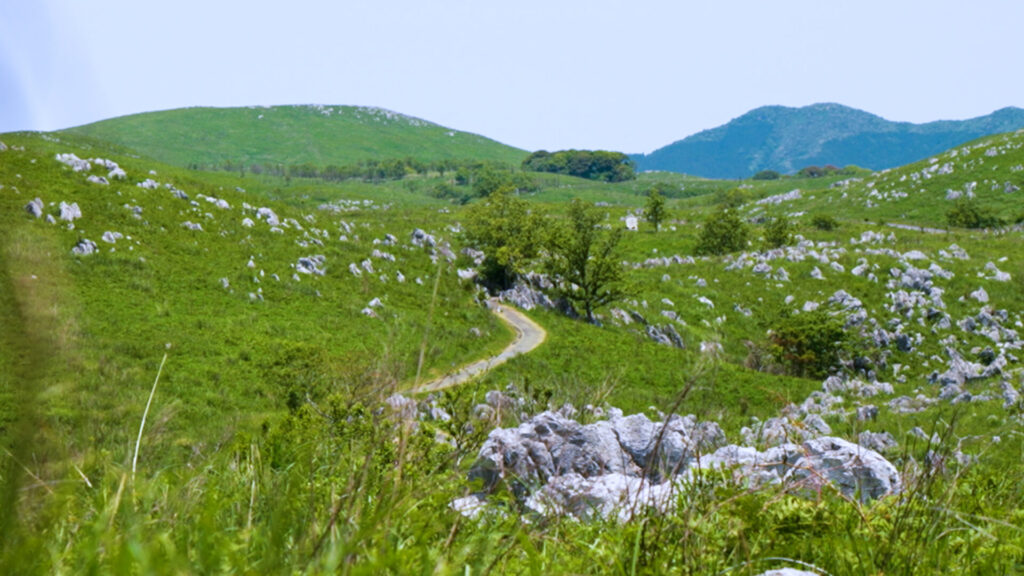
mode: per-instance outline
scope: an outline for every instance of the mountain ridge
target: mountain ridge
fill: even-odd
[[[907,164],[979,137],[1024,128],[1024,108],[1004,107],[987,115],[965,120],[939,120],[920,124],[892,121],[862,110],[835,103],[818,103],[802,107],[771,105],[756,108],[720,126],[702,131],[649,153],[631,155],[639,170],[658,170],[680,172],[711,178],[744,178],[763,170],[792,173],[807,165],[833,164],[841,166],[852,164],[876,170]]]

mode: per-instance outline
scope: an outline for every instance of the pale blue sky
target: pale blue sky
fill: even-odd
[[[826,101],[844,103],[895,120],[918,122],[979,116],[1005,106],[1024,106],[1021,31],[1024,3],[1019,0],[928,1],[822,0],[617,1],[603,0],[416,0],[244,2],[212,0],[0,0],[0,132],[24,129],[53,130],[136,112],[200,105],[221,106],[319,103],[380,106],[528,149],[601,148],[644,153],[767,104],[797,106]]]

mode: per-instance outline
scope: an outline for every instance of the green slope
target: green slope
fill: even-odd
[[[1004,224],[1013,224],[1024,215],[1024,130],[981,138],[906,166],[878,172],[861,179],[851,179],[844,185],[804,199],[801,206],[804,210],[852,218],[943,228],[947,225],[947,213],[957,205],[958,200],[972,200],[977,206],[1002,220]]]
[[[469,159],[519,164],[527,153],[478,135],[458,131],[425,121],[378,108],[309,105],[235,108],[189,108],[124,116],[66,130],[61,133],[88,137],[120,145],[160,161],[181,166],[220,166],[227,162],[250,164],[303,164],[344,166],[371,159],[413,158],[425,162],[447,159]]]

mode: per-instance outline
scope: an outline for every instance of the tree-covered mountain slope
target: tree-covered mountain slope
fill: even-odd
[[[877,170],[908,164],[980,137],[1024,128],[1024,110],[1011,107],[1002,109],[985,116],[962,121],[939,121],[922,124],[889,121],[873,114],[834,103],[824,103],[798,108],[767,106],[755,109],[721,126],[693,135],[647,154],[633,155],[639,170],[658,170],[679,172],[714,178],[746,178],[766,169],[789,174],[810,165],[854,165]]]

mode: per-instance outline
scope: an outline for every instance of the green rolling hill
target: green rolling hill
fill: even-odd
[[[447,159],[493,161],[519,165],[527,152],[478,135],[454,130],[426,121],[378,108],[364,107],[304,105],[290,106],[222,108],[197,107],[131,115],[102,121],[61,131],[70,135],[83,136],[119,145],[156,160],[181,166],[216,167],[229,163],[342,166],[369,160],[413,158],[424,163]]]

